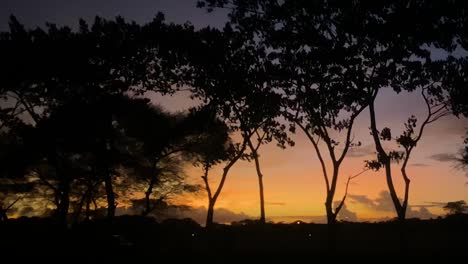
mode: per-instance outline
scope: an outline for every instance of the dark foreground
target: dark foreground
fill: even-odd
[[[396,256],[402,255],[423,256],[468,256],[468,219],[466,215],[444,219],[424,221],[410,220],[404,225],[393,222],[385,223],[338,223],[335,229],[330,229],[324,224],[269,224],[262,226],[256,224],[222,225],[216,226],[209,232],[190,220],[169,220],[162,223],[156,223],[152,219],[137,217],[118,217],[111,224],[103,220],[83,223],[67,229],[60,228],[49,219],[29,218],[16,219],[0,224],[1,244],[2,251],[14,255],[67,255],[80,256],[84,255],[141,256],[204,256],[208,255],[235,256],[252,255],[273,257],[278,256],[319,256],[336,255],[345,256],[360,255],[371,256],[375,255]]]

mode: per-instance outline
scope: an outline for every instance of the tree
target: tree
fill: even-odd
[[[191,113],[170,114],[157,107],[151,106],[147,100],[134,101],[125,108],[120,107],[120,110],[116,110],[116,114],[125,130],[128,136],[132,137],[137,142],[135,152],[136,150],[138,159],[129,166],[134,170],[133,175],[146,182],[145,195],[145,204],[142,214],[147,215],[153,211],[158,202],[151,198],[152,193],[156,187],[172,182],[174,188],[169,188],[163,189],[165,193],[158,193],[159,199],[162,199],[170,193],[179,192],[175,189],[184,190],[188,190],[192,188],[184,182],[183,171],[183,164],[188,162],[194,148],[199,142],[201,136],[207,133],[205,126],[209,126],[204,119],[199,119],[199,115],[196,110],[192,109]]]
[[[244,3],[237,1],[205,1],[212,7],[232,4],[233,10],[230,16],[237,27],[252,33],[259,41],[265,50],[270,50],[268,57],[275,69],[270,76],[275,82],[276,87],[283,92],[288,110],[284,112],[285,117],[292,122],[290,129],[294,133],[296,125],[300,127],[311,142],[321,164],[326,186],[326,199],[325,204],[328,222],[334,224],[337,215],[344,203],[345,195],[336,210],[332,208],[339,176],[339,169],[350,147],[360,144],[353,141],[352,131],[355,120],[368,104],[365,99],[366,93],[360,85],[366,74],[364,69],[369,62],[355,58],[367,55],[351,35],[348,28],[341,28],[336,26],[339,22],[327,18],[335,17],[338,21],[347,19],[347,6],[337,6],[333,3],[326,2],[323,6],[310,2],[285,1],[281,3],[274,1],[251,1]],[[327,171],[327,162],[324,158],[324,152],[321,148],[320,140],[323,141],[333,169],[332,174]],[[331,137],[332,131],[343,132],[345,136],[341,149],[337,149],[340,139]]]
[[[447,211],[449,215],[455,215],[462,214],[466,209],[466,203],[464,200],[460,200],[460,201],[449,202],[442,208]]]
[[[31,192],[36,185],[36,182],[27,178],[25,174],[31,155],[29,155],[28,150],[17,133],[18,130],[13,131],[11,126],[9,127],[10,131],[6,132],[0,130],[0,162],[2,165],[0,168],[0,222],[8,220],[8,212],[26,195]]]
[[[213,204],[217,200],[229,171],[234,164],[240,159],[247,159],[251,158],[255,160],[257,175],[259,180],[260,198],[260,221],[265,223],[263,176],[260,169],[259,154],[260,145],[270,142],[274,139],[282,146],[291,142],[284,131],[285,126],[278,123],[277,118],[280,114],[281,104],[281,95],[269,87],[268,71],[272,66],[265,58],[266,53],[263,47],[256,45],[255,41],[247,33],[234,31],[228,23],[222,31],[208,28],[200,30],[194,45],[189,46],[194,50],[189,57],[189,69],[187,73],[187,83],[192,89],[194,96],[203,100],[207,105],[217,113],[217,117],[225,123],[231,132],[240,135],[241,141],[233,146],[233,154],[228,160],[223,173],[220,184],[213,195]],[[250,149],[250,154],[245,152]],[[256,137],[256,141],[252,137]]]
[[[184,26],[166,25],[162,14],[158,14],[152,22],[142,27],[133,22],[129,23],[119,17],[110,21],[97,17],[91,27],[81,19],[79,29],[76,33],[67,27],[60,28],[48,23],[46,29],[27,30],[12,16],[10,22],[10,31],[1,33],[0,47],[2,58],[0,68],[7,78],[0,79],[0,94],[7,103],[2,105],[0,113],[2,127],[19,118],[35,127],[42,123],[43,128],[34,131],[45,131],[54,126],[52,121],[46,121],[52,113],[57,113],[62,107],[81,101],[84,105],[93,104],[93,99],[122,95],[128,92],[141,93],[148,90],[166,92],[172,92],[171,84],[176,83],[178,59],[171,50],[171,44],[175,43],[176,35]],[[45,138],[34,137],[37,142],[50,142],[40,151],[43,155],[42,167],[48,167],[47,171],[59,184],[54,192],[58,195],[56,201],[59,206],[58,217],[65,223],[68,212],[70,183],[74,182],[64,170],[70,162],[71,156],[65,157],[60,153],[59,144],[52,137]],[[106,170],[105,184],[108,202],[108,214],[111,218],[115,212],[115,200],[109,163],[112,158],[105,156],[113,151],[107,148],[112,142],[100,142],[99,167],[100,174]],[[107,131],[112,130],[112,123],[106,123]],[[111,117],[104,120],[112,122]]]
[[[405,124],[405,129],[401,135],[395,138],[392,137],[390,128],[385,128],[381,130],[378,137],[373,136],[379,147],[378,160],[367,162],[369,168],[378,170],[382,167],[389,167],[386,170],[387,175],[392,172],[390,171],[392,161],[397,163],[401,162],[400,169],[405,184],[403,200],[398,198],[391,178],[387,178],[391,195],[396,208],[399,219],[402,220],[405,218],[408,207],[410,183],[410,178],[407,171],[407,166],[414,149],[423,136],[425,128],[430,124],[451,113],[448,103],[439,96],[431,93],[429,86],[420,88],[422,99],[423,97],[427,110],[427,116],[417,129],[417,117],[411,116]],[[398,146],[403,148],[403,152],[395,151],[385,152],[382,145],[381,141],[389,141],[393,140],[398,144]],[[434,89],[434,85],[430,87]],[[438,90],[432,90],[433,92]]]
[[[282,87],[291,87],[300,92],[313,90],[306,98],[318,98],[315,104],[308,103],[306,110],[312,109],[323,116],[319,119],[319,124],[326,114],[332,122],[331,127],[339,130],[346,127],[334,126],[335,118],[337,109],[348,110],[351,117],[361,108],[350,108],[353,104],[369,106],[371,129],[379,160],[385,167],[387,184],[399,219],[404,220],[407,204],[400,202],[392,181],[391,158],[399,157],[396,152],[386,152],[382,146],[380,135],[386,136],[388,129],[378,130],[375,108],[375,100],[382,89],[392,89],[396,92],[406,91],[411,92],[417,89],[425,89],[438,100],[446,105],[442,90],[448,91],[452,89],[447,81],[458,75],[442,76],[439,70],[452,64],[456,68],[451,57],[442,62],[432,62],[429,47],[433,46],[451,52],[457,45],[454,41],[460,33],[460,24],[463,24],[463,8],[454,2],[442,7],[439,3],[413,2],[408,4],[403,2],[369,3],[362,2],[342,3],[338,1],[228,1],[209,0],[200,2],[200,6],[229,8],[231,21],[240,29],[257,33],[257,39],[271,51],[270,56],[286,74],[279,76],[286,82],[280,83]],[[332,103],[323,102],[325,95],[340,95],[340,89],[355,90],[359,95],[343,97]],[[325,86],[336,93],[313,94],[314,90],[324,90]],[[327,189],[328,197],[333,197],[334,190],[333,183]],[[304,99],[291,96],[293,108],[301,105],[293,102]],[[327,206],[327,215],[333,216],[331,206]],[[440,35],[436,29],[442,28],[446,34]],[[329,146],[333,147],[336,142],[329,139]],[[437,10],[443,7],[447,12],[443,14]],[[288,78],[292,73],[295,78],[293,83]],[[297,113],[298,118],[303,114],[300,109]],[[340,160],[331,158],[333,164]],[[313,129],[305,126],[303,130]],[[324,135],[324,131],[317,132]],[[407,138],[404,134],[401,139]],[[348,143],[343,146],[345,150]]]
[[[205,124],[210,124],[207,128],[207,133],[200,139],[199,144],[193,145],[194,162],[195,166],[201,166],[203,173],[202,178],[208,199],[208,204],[206,221],[205,225],[207,228],[212,227],[214,215],[214,207],[220,189],[219,185],[214,194],[212,191],[212,187],[210,186],[209,173],[212,168],[213,167],[229,160],[237,153],[231,141],[228,128],[225,123],[220,120],[217,120],[215,113],[206,108],[205,109],[204,118],[206,118]]]

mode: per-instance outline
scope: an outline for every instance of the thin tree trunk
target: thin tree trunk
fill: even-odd
[[[332,181],[330,186],[330,190],[327,191],[327,196],[325,204],[326,208],[327,216],[327,223],[330,224],[334,224],[336,223],[336,219],[338,212],[334,212],[333,209],[333,205],[334,195],[335,195],[338,176],[339,170],[339,164],[334,162],[334,166],[333,170]]]
[[[257,149],[254,147],[249,137],[248,142],[249,146],[252,152],[252,154],[254,158],[256,170],[258,178],[259,185],[260,205],[260,217],[259,222],[264,225],[266,221],[265,212],[264,190],[263,181],[263,175],[261,171],[260,166],[259,158]]]
[[[152,176],[148,187],[145,193],[145,207],[142,213],[142,216],[147,216],[152,210],[151,201],[151,197],[152,191],[154,187],[155,181],[156,176]]]
[[[210,199],[209,202],[207,212],[206,225],[204,226],[208,229],[209,229],[213,226],[214,220],[213,222],[214,216],[214,206],[216,201],[212,199]]]
[[[62,180],[59,185],[59,203],[57,209],[57,216],[58,220],[61,225],[66,226],[67,224],[68,213],[70,204],[69,194],[70,188],[70,184],[68,180],[62,179]]]
[[[375,113],[374,104],[375,96],[373,100],[369,105],[369,107],[371,126],[371,130],[374,141],[376,148],[376,150],[379,156],[381,161],[383,161],[385,169],[386,179],[387,184],[390,194],[393,203],[397,214],[398,220],[404,221],[405,217],[405,212],[401,209],[403,209],[397,195],[393,182],[391,168],[391,162],[390,158],[387,154],[383,148],[379,138],[379,133],[377,129]]]
[[[7,210],[0,206],[0,222],[5,221],[9,220],[8,219],[7,212],[6,214]]]
[[[79,220],[83,206],[87,197],[88,189],[82,196],[79,203],[76,208],[76,211],[74,217],[74,223],[80,222],[79,221]]]
[[[142,216],[146,216],[152,211],[153,207],[152,205],[151,207],[151,196],[154,186],[155,185],[157,181],[156,168],[156,161],[157,163],[156,159],[153,163],[151,172],[150,181],[147,189],[145,193],[145,207],[143,211],[142,212]]]
[[[107,172],[105,178],[105,186],[107,201],[108,207],[107,214],[107,218],[110,219],[114,218],[115,214],[116,206],[115,199],[115,195],[113,191],[113,187],[112,180],[111,176],[109,172]]]
[[[88,222],[90,219],[90,207],[92,200],[92,192],[89,192],[87,195],[86,201],[85,218]]]
[[[203,180],[205,184],[205,190],[206,188],[209,203],[208,204],[206,221],[205,226],[208,230],[212,227],[213,223],[214,211],[214,207],[215,201],[212,196],[211,189],[209,185],[208,177],[209,171],[211,164],[207,163],[208,164],[204,164],[204,173],[202,177],[201,177]]]
[[[390,157],[386,157],[385,167],[386,179],[387,184],[390,194],[393,203],[396,211],[398,220],[400,221],[404,221],[405,219],[405,215],[406,213],[401,204],[395,189],[393,182],[391,170],[391,162],[389,158]]]
[[[259,182],[260,204],[260,217],[259,221],[261,224],[265,224],[266,220],[265,213],[265,207],[264,196],[263,179],[263,175],[259,174],[258,176]]]
[[[221,192],[226,180],[228,174],[233,165],[240,159],[246,148],[247,142],[244,138],[244,141],[241,148],[235,157],[224,167],[222,177],[217,189],[211,199],[209,199],[209,203],[207,215],[207,223],[206,227],[208,228],[212,226],[213,222],[214,214],[214,207],[217,200]],[[206,177],[206,185],[209,186],[208,184],[208,180]]]
[[[404,167],[402,170],[402,174],[404,179],[405,185],[405,192],[404,199],[402,203],[402,210],[404,215],[404,219],[406,217],[406,213],[408,205],[409,196],[410,182],[411,182],[409,178],[406,173],[406,169]]]
[[[333,212],[332,203],[327,197],[327,200],[325,204],[327,216],[327,224],[335,224],[336,222],[336,214]],[[327,196],[328,197],[332,197],[332,196],[328,191]]]

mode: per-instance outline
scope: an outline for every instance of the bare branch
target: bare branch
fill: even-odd
[[[302,129],[313,145],[316,152],[322,168],[323,174],[326,183],[327,193],[330,189],[330,186],[329,179],[326,167],[325,162],[323,158],[318,144],[320,139],[320,136],[316,141],[313,137],[309,132],[303,125],[298,122],[296,122],[301,129]]]

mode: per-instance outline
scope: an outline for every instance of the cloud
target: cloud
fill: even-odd
[[[356,158],[365,157],[372,155],[374,155],[375,151],[375,149],[374,145],[364,145],[366,146],[356,147],[350,148],[348,153],[347,156]]]
[[[422,207],[419,207],[419,210],[412,209],[416,207],[412,206],[409,206],[407,209],[406,217],[408,218],[412,218],[427,219],[436,218],[437,216],[429,211],[426,206]]]
[[[279,206],[283,206],[287,204],[283,202],[266,202],[267,205]]]
[[[451,136],[462,136],[466,135],[466,131],[468,130],[468,119],[466,118],[457,118],[453,116],[449,116],[451,117],[446,117],[441,119],[436,122],[438,122],[437,126],[432,127],[428,132],[429,135],[434,135],[432,136],[440,137],[440,135]]]
[[[351,211],[347,208],[346,204],[344,204],[340,211],[338,215],[338,219],[352,222],[357,222],[358,220],[358,218],[356,213]],[[335,209],[338,205],[339,205],[340,201],[335,201],[334,204]]]
[[[360,203],[369,207],[374,207],[375,205],[373,200],[364,195],[357,195],[349,194],[348,196],[350,200],[354,201],[355,202]]]
[[[384,212],[393,212],[395,211],[393,203],[390,195],[388,191],[381,191],[376,199],[373,200],[364,195],[349,195],[350,199],[358,203],[362,204],[372,210]],[[430,207],[439,207],[442,203],[435,202],[425,205],[412,205],[408,206],[406,216],[408,218],[413,218],[428,219],[437,217],[438,216],[430,212],[427,208]]]
[[[426,205],[426,207],[442,207],[446,205],[448,203],[444,202],[423,202],[429,205]]]
[[[379,211],[388,212],[393,212],[395,209],[393,202],[391,199],[390,193],[387,191],[381,191],[379,194],[378,198],[375,201],[376,207],[375,205],[375,210]]]
[[[412,163],[414,164],[410,164],[410,166],[415,167],[426,167],[430,165],[423,163]]]
[[[376,199],[371,199],[364,195],[349,195],[349,198],[356,202],[361,204],[367,207],[372,210],[386,212],[393,212],[394,210],[394,206],[391,199],[390,195],[388,191],[381,191]]]
[[[429,156],[428,158],[441,162],[452,162],[457,160],[457,158],[455,154],[451,153],[440,153]]]
[[[267,216],[267,221],[271,221],[277,223],[294,223],[297,221],[301,221],[309,223],[326,223],[326,217],[325,215],[322,215],[318,216]]]
[[[204,225],[206,220],[207,210],[205,207],[201,207],[175,206],[169,206],[163,210],[155,211],[151,216],[155,217],[159,221],[166,219],[173,218],[181,219],[186,218],[190,218],[202,225]],[[214,214],[214,221],[220,223],[229,223],[234,221],[238,221],[247,219],[251,219],[252,217],[242,212],[238,213],[222,208],[216,208]],[[134,208],[131,207],[127,208],[117,208],[117,215],[133,214],[137,214],[142,211]]]

